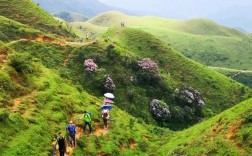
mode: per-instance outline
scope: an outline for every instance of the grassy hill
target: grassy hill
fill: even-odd
[[[5,156],[10,155],[50,155],[52,149],[51,142],[60,130],[65,134],[64,130],[66,125],[70,119],[74,120],[77,125],[81,127],[82,121],[77,120],[81,115],[84,109],[92,112],[93,124],[93,130],[94,136],[88,137],[81,136],[78,140],[78,148],[74,151],[78,155],[83,155],[83,153],[94,155],[101,153],[109,154],[134,153],[142,154],[145,152],[141,148],[145,149],[146,140],[142,141],[143,136],[152,136],[157,139],[158,136],[172,133],[166,130],[141,123],[138,123],[137,119],[122,111],[115,106],[110,117],[114,119],[109,125],[109,134],[105,136],[97,136],[98,130],[104,128],[100,116],[100,107],[103,100],[89,94],[80,87],[74,85],[69,81],[64,80],[58,75],[56,70],[52,70],[44,67],[39,60],[36,60],[27,53],[20,54],[1,43],[0,46],[0,51],[7,51],[8,58],[8,62],[4,63],[0,63],[1,67],[0,72],[0,123],[0,147],[1,155]],[[153,132],[158,132],[158,135],[153,136]],[[134,148],[137,143],[140,148]],[[124,150],[120,150],[123,145]],[[132,149],[132,143],[135,143]]]
[[[14,40],[16,40],[22,38],[35,37],[42,34],[42,32],[25,25],[24,25],[20,23],[4,17],[2,16],[0,16],[0,41],[7,42]]]
[[[203,141],[198,139],[196,144],[190,144],[186,137],[179,138],[179,136],[194,136],[200,132],[194,129],[203,129],[204,122],[191,129],[180,132],[173,132],[166,128],[160,128],[159,126],[169,127],[175,130],[186,128],[217,114],[245,99],[251,97],[251,90],[205,66],[188,59],[150,34],[136,29],[118,27],[109,29],[98,42],[90,42],[83,44],[59,44],[30,40],[18,40],[24,37],[15,29],[6,29],[10,26],[0,25],[5,29],[4,34],[7,39],[0,43],[0,147],[1,155],[49,155],[52,149],[51,144],[56,134],[60,131],[64,131],[66,125],[72,118],[79,127],[81,123],[77,119],[85,109],[91,112],[93,120],[94,136],[87,137],[83,134],[78,138],[77,147],[72,155],[146,155],[165,154],[169,147],[180,149],[170,151],[176,153],[183,152],[186,148],[179,146],[185,142],[193,149],[198,149],[194,145]],[[243,154],[249,153],[250,140],[249,123],[251,119],[249,118],[251,99],[229,111],[223,115],[223,125],[227,125],[238,115],[243,114],[242,120],[246,121],[241,127],[239,134],[229,137],[237,142],[244,141]],[[114,93],[116,97],[114,106],[111,112],[111,119],[108,133],[104,135],[98,133],[103,127],[99,108],[102,103],[102,95],[107,91],[104,86],[107,74],[111,76],[116,86]],[[190,105],[184,103],[177,95],[176,90],[182,90],[184,86],[189,86],[201,93],[201,97],[205,102],[205,106],[199,110],[194,104]],[[161,100],[167,104],[172,116],[164,120],[154,118],[150,111],[149,105],[153,98]],[[160,78],[156,79],[137,68],[138,61],[148,57],[158,65]],[[224,147],[234,147],[232,142],[227,142],[220,140],[203,149],[209,150],[201,153],[210,154],[217,143],[222,151]],[[98,66],[97,71],[92,73],[85,70],[83,64],[86,59],[93,59]],[[10,21],[27,32],[40,32],[18,22]],[[217,117],[207,121],[205,125],[210,125],[217,121]],[[5,24],[8,19],[1,17]],[[231,153],[237,153],[237,149],[233,149]],[[192,155],[198,152],[190,151]],[[18,41],[8,42],[14,39]],[[217,150],[213,152],[222,153]]]
[[[234,29],[222,26],[217,24],[212,21],[205,19],[194,19],[186,21],[180,20],[168,19],[156,17],[144,17],[128,16],[119,12],[106,12],[86,22],[93,24],[106,27],[110,27],[119,26],[121,22],[125,22],[126,26],[140,29],[150,33],[154,35],[189,58],[206,65],[209,66],[223,67],[237,69],[250,70],[252,69],[251,64],[252,64],[251,59],[251,45],[252,40],[250,35],[245,34],[238,31]]]
[[[196,123],[200,118],[212,116],[232,106],[238,102],[249,97],[252,92],[248,88],[202,65],[188,59],[164,44],[152,35],[135,29],[124,28],[119,30],[119,35],[115,35],[117,28],[110,29],[103,37],[106,39],[108,35],[112,39],[106,43],[101,40],[97,43],[84,46],[77,46],[73,47],[69,46],[63,47],[60,45],[46,44],[29,41],[22,41],[10,45],[10,47],[19,52],[29,52],[32,56],[40,59],[46,67],[56,69],[60,71],[61,76],[72,81],[76,84],[79,84],[89,92],[97,96],[101,96],[105,91],[104,86],[106,75],[110,75],[116,85],[115,95],[119,97],[115,100],[118,106],[136,117],[141,117],[146,123],[158,123],[163,126],[167,126],[174,129],[181,129]],[[184,86],[191,87],[200,92],[203,99],[206,103],[205,107],[196,114],[188,114],[184,112],[185,106],[178,98],[175,92],[176,89],[182,89]],[[154,99],[162,100],[168,104],[174,115],[169,121],[155,121],[149,110],[149,104]],[[160,79],[154,81],[150,81],[141,76],[141,73],[137,67],[137,62],[143,58],[150,58],[157,63],[160,71]],[[84,71],[83,66],[83,61],[90,58],[94,59],[100,69],[93,74]],[[68,59],[67,66],[62,66],[65,60]],[[131,57],[128,61],[126,58],[126,53]],[[130,78],[137,79],[131,82]]]
[[[84,22],[88,20],[89,18],[82,14],[74,12],[66,11],[60,11],[55,13],[54,12],[53,16],[63,19],[68,22]]]
[[[37,57],[42,55],[36,56],[36,51],[30,54],[28,50],[33,48],[32,44],[36,45],[37,49],[41,49],[38,45],[57,50],[58,45],[49,44],[45,45],[29,41],[21,41],[18,45],[27,48],[27,53],[23,53],[20,49],[19,54],[8,47],[1,43],[0,52],[7,51],[9,58],[8,63],[0,64],[1,68],[0,72],[1,76],[1,112],[1,136],[0,134],[2,155],[48,155],[51,150],[51,145],[52,139],[58,132],[63,130],[67,122],[72,118],[77,123],[76,118],[81,115],[83,109],[91,111],[94,120],[96,124],[94,131],[102,126],[99,116],[99,106],[103,101],[95,97],[82,90],[80,86],[74,86],[71,82],[64,80],[58,75],[56,70],[51,70],[42,66],[47,61],[30,59],[30,55]],[[140,155],[148,153],[151,154],[164,154],[167,150],[171,153],[183,154],[183,151],[191,149],[189,155],[201,153],[209,154],[213,152],[218,153],[225,152],[225,149],[232,148],[228,153],[237,153],[241,148],[243,154],[249,153],[249,140],[250,136],[249,125],[251,113],[249,110],[251,103],[251,99],[222,114],[187,130],[180,132],[172,133],[163,129],[144,124],[139,120],[133,118],[116,107],[111,111],[111,115],[114,120],[110,125],[109,132],[106,136],[81,137],[78,141],[78,146],[74,151],[74,155],[81,155],[84,153],[92,155],[103,154],[129,155],[136,154]],[[203,143],[202,137],[206,140],[208,134],[214,137],[214,142],[209,145]],[[227,135],[236,125],[241,127],[233,133],[235,135]],[[157,146],[167,144],[157,151]],[[211,129],[206,129],[206,125],[213,125]],[[222,138],[223,137],[229,136],[230,141]],[[85,47],[94,50],[95,46]],[[192,142],[190,138],[199,138]],[[237,144],[237,146],[231,142],[234,140]],[[46,65],[53,67],[50,62]],[[218,149],[214,148],[218,143]],[[198,149],[199,145],[204,146]],[[124,30],[131,32],[133,30]],[[207,132],[212,130],[213,133]],[[116,93],[118,98],[120,96]],[[48,57],[52,59],[56,58]]]
[[[102,34],[108,30],[109,28],[96,25],[90,23],[80,22],[73,22],[69,24],[73,27],[73,32],[84,38],[85,38],[87,33],[91,34],[90,33],[92,32],[96,34],[96,36],[98,36]]]
[[[220,73],[221,73],[245,85],[250,87],[251,89],[252,87],[252,71],[244,70],[237,70],[225,68],[220,68],[214,67],[216,68],[212,68],[214,69]]]
[[[185,32],[191,34],[199,35],[216,36],[245,36],[244,34],[239,31],[232,28],[225,27],[218,24],[211,20],[207,19],[203,19],[197,18],[199,19],[193,19],[181,22],[173,29],[177,29],[179,31]]]
[[[251,107],[252,99],[249,99],[222,113],[210,119],[183,131],[175,133],[170,139],[161,141],[164,143],[161,148],[158,148],[158,152],[153,149],[153,153],[159,154],[161,155],[165,153],[168,155],[224,155],[250,155],[252,151],[251,148],[252,143],[251,140],[252,135],[251,133],[252,111]]]
[[[170,48],[166,47],[164,44],[160,44],[160,41],[156,39],[151,35],[145,33],[138,30],[130,29],[119,29],[120,35],[114,38],[116,43],[123,48],[119,48],[118,52],[119,51],[123,51],[122,49],[124,48],[132,52],[138,57],[147,57],[151,58],[156,61],[161,69],[161,74],[165,77],[163,80],[162,85],[167,85],[169,89],[169,94],[161,98],[169,104],[176,102],[171,100],[172,98],[171,94],[174,94],[174,90],[186,84],[195,88],[201,92],[208,104],[207,103],[206,107],[211,109],[215,113],[219,112],[225,109],[226,106],[232,103],[231,100],[237,94],[235,90],[237,89],[241,91],[243,88],[239,88],[237,83],[237,87],[233,80],[227,78],[219,74],[214,72],[206,67],[187,59]],[[154,99],[155,96],[160,97],[159,93],[156,90],[156,93],[152,93],[146,94]],[[139,102],[140,107],[136,108],[136,112],[144,108],[140,101]],[[121,92],[121,97],[126,90],[130,90],[128,88]],[[112,36],[115,30],[111,30],[110,35]],[[123,103],[123,107],[126,111],[127,109]],[[151,90],[152,87],[145,90]],[[218,98],[222,96],[219,100]],[[121,101],[124,103],[126,101]],[[138,99],[139,97],[134,98]]]
[[[55,34],[68,37],[74,35],[70,33],[66,28],[62,27],[61,23],[54,19],[52,16],[42,9],[36,4],[31,1],[33,0],[23,0],[25,1],[14,0],[10,1],[6,0],[0,0],[0,5],[1,9],[0,11],[0,15],[19,22],[26,25],[44,32],[49,33]]]
[[[208,92],[205,98],[205,92],[203,95],[208,105],[214,105],[213,110],[219,112],[216,107],[231,107],[229,106],[219,106],[209,103],[213,100],[218,103],[218,97],[233,97],[233,101],[239,101],[240,97],[236,97],[227,90],[238,91],[242,86],[208,68],[187,59],[173,50],[167,47],[151,35],[134,29],[120,29],[120,36],[113,36],[115,29],[111,29],[105,36],[111,35],[111,40],[108,44],[103,42],[86,46],[65,46],[29,41],[22,41],[10,44],[10,48],[1,42],[0,51],[8,56],[8,62],[0,64],[0,105],[1,129],[0,137],[1,142],[0,151],[4,151],[1,155],[49,155],[52,149],[51,144],[53,138],[59,131],[63,131],[66,124],[71,118],[78,124],[81,123],[77,119],[85,109],[92,112],[94,132],[99,130],[102,126],[99,110],[102,100],[93,95],[102,95],[96,87],[102,87],[99,78],[94,80],[97,75],[90,75],[84,71],[84,83],[83,79],[83,59],[88,58],[95,58],[96,62],[105,74],[110,74],[113,78],[117,88],[114,94],[116,95],[115,105],[111,113],[111,121],[108,134],[88,137],[83,136],[78,139],[78,147],[73,151],[75,155],[83,155],[83,153],[91,155],[131,155],[160,154],[169,153],[182,154],[189,149],[189,155],[201,153],[208,154],[213,152],[222,154],[228,146],[234,148],[226,153],[238,153],[237,147],[242,141],[242,152],[245,156],[250,151],[249,144],[250,136],[249,125],[251,113],[250,109],[251,99],[220,115],[184,131],[174,132],[144,123],[142,119],[130,116],[130,114],[137,116],[134,111],[139,111],[138,115],[145,112],[150,99],[148,96],[158,97],[161,92],[154,86],[146,86],[136,83],[130,84],[126,78],[134,73],[129,64],[124,64],[124,54],[129,53],[133,58],[149,56],[156,60],[164,57],[163,64],[158,63],[164,78],[166,69],[171,75],[166,79],[168,84],[173,85],[171,91],[183,83],[187,83],[198,89]],[[209,131],[213,130],[216,134],[216,139],[209,145],[203,144],[202,137],[206,140],[208,135],[206,125],[215,125],[214,122],[223,122],[223,124],[216,123],[217,128],[213,127]],[[225,135],[234,127],[225,128],[233,124],[240,127],[227,142],[220,137]],[[215,84],[226,88],[199,87],[210,85],[203,84],[206,78]],[[200,78],[195,81],[191,76],[194,66],[202,72],[196,72]],[[113,53],[106,59],[109,51],[105,48],[110,44],[114,44],[115,48]],[[64,59],[71,53],[67,67],[63,65]],[[201,138],[192,143],[190,138]],[[184,80],[180,79],[184,74],[188,76]],[[167,94],[163,92],[164,96],[170,97],[171,92]],[[135,104],[136,110],[131,106],[127,103]],[[125,108],[129,114],[117,107]],[[234,139],[238,145],[232,144]],[[157,46],[155,50],[149,48]],[[200,144],[206,146],[198,148]],[[228,130],[224,133],[221,129]],[[124,97],[130,95],[130,99]],[[147,41],[152,44],[146,45]],[[181,60],[186,64],[182,65]]]
[[[54,13],[56,12],[65,10],[66,11],[75,12],[83,14],[89,17],[93,17],[100,13],[110,10],[112,10],[116,9],[103,3],[98,0],[76,0],[72,1],[66,0],[53,0],[55,1],[47,0],[32,0],[36,3],[37,3],[44,9],[50,13]]]

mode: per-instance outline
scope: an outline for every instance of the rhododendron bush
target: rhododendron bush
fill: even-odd
[[[115,85],[111,77],[109,76],[107,76],[106,79],[104,87],[105,87],[106,91],[111,92],[113,92],[115,89]]]
[[[154,82],[160,78],[160,74],[159,69],[157,64],[149,58],[146,58],[142,59],[143,60],[137,62],[138,64],[139,70],[137,74],[141,81],[146,83],[150,83]]]
[[[88,59],[84,61],[84,66],[86,71],[95,72],[97,70],[98,66],[94,63],[93,59]]]

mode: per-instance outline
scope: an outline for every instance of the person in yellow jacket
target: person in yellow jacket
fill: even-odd
[[[84,113],[82,117],[80,119],[84,117],[84,123],[83,127],[84,133],[86,131],[86,127],[88,124],[89,128],[89,135],[92,135],[91,118],[91,114],[86,111],[84,111]]]

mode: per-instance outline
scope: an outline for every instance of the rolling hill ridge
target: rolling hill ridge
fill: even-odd
[[[17,0],[12,1],[2,0],[0,2],[0,6],[2,8],[0,11],[0,15],[10,19],[14,20],[31,27],[47,33],[55,34],[68,37],[72,37],[70,36],[74,35],[70,33],[66,28],[62,27],[61,23],[54,19],[53,17],[30,0],[21,1]]]
[[[90,38],[81,42],[72,40],[78,36],[56,25],[49,27],[41,28],[35,24],[44,22],[43,15],[39,10],[35,23],[26,23],[28,16],[37,6],[32,4],[30,9],[24,9],[23,3],[10,3],[6,1],[0,1],[0,6],[14,10],[0,15],[0,28],[4,30],[0,34],[0,151],[2,156],[17,155],[54,155],[55,148],[51,145],[59,131],[66,135],[65,130],[67,123],[72,119],[77,126],[78,134],[76,148],[68,148],[67,156],[76,155],[184,155],[249,155],[251,151],[251,102],[252,90],[245,86],[225,76],[206,66],[196,62],[184,56],[157,36],[137,28],[138,18],[134,17],[131,24],[135,23],[134,28],[128,27],[127,15],[123,21],[119,12],[114,18],[120,22],[125,21],[127,27],[112,27],[102,26],[104,21],[108,26],[113,19],[104,19],[100,21],[102,25],[96,25],[92,19],[85,23],[74,23],[77,29],[82,24],[79,33],[90,32],[84,28],[88,26],[94,32],[99,29],[99,39]],[[102,105],[103,95],[107,92],[112,92],[115,96],[113,108],[110,112],[109,129],[104,130],[100,107]],[[78,120],[84,110],[91,112],[92,120],[93,135],[88,136],[87,132],[82,131],[83,120]],[[236,35],[240,37],[244,35],[226,28],[221,37]],[[148,19],[160,21],[156,17],[143,17],[144,21]],[[16,20],[15,13],[21,14],[22,19]],[[50,17],[49,22],[52,17],[45,12],[45,17]],[[38,39],[41,35],[48,40]],[[25,39],[34,34],[34,38]],[[91,61],[92,68],[86,62]],[[62,39],[61,35],[69,38]],[[55,18],[51,22],[55,24]],[[145,25],[140,26],[145,29]]]
[[[140,29],[150,33],[154,35],[189,58],[208,66],[223,67],[236,69],[249,70],[251,69],[251,39],[250,35],[248,35],[232,28],[225,27],[217,24],[210,20],[206,19],[194,19],[186,21],[180,20],[170,19],[155,17],[146,17],[128,16],[119,12],[110,11],[99,15],[93,18],[86,22],[101,27],[109,28],[110,27],[119,26],[121,22],[125,22],[126,27],[130,27]]]

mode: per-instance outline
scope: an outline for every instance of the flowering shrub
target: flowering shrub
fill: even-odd
[[[88,59],[84,61],[84,66],[86,71],[95,72],[96,71],[98,67],[93,61],[93,59]]]
[[[186,86],[182,87],[181,89],[177,89],[175,90],[176,96],[181,102],[187,104],[185,105],[191,106],[195,105],[201,108],[205,105],[205,102],[203,101],[201,97],[201,93],[200,92],[196,90],[191,87],[184,87]]]
[[[137,62],[138,66],[140,69],[138,73],[138,76],[143,80],[141,81],[146,83],[150,82],[153,82],[158,79],[160,78],[160,74],[159,69],[157,64],[149,58],[146,58],[142,59],[143,60]]]
[[[153,116],[158,119],[162,119],[169,118],[170,116],[170,112],[169,107],[164,101],[156,100],[158,99],[153,99],[150,104],[150,111],[153,115]]]
[[[105,85],[104,86],[106,90],[106,91],[111,92],[113,92],[115,89],[115,85],[111,77],[109,76],[107,76],[106,79]]]

